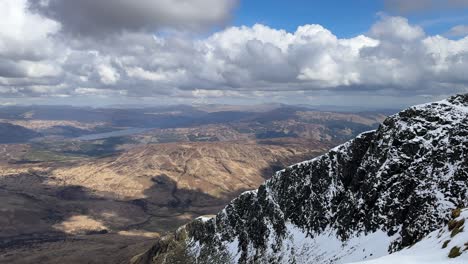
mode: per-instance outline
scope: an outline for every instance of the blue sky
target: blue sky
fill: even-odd
[[[366,32],[370,27],[378,18],[378,13],[384,13],[390,15],[399,15],[408,18],[411,23],[422,26],[428,35],[442,34],[446,32],[455,25],[464,24],[468,24],[468,8],[448,8],[442,11],[440,8],[400,14],[389,9],[388,11],[384,1],[372,0],[355,0],[351,1],[335,0],[324,1],[312,0],[301,0],[279,1],[258,0],[250,1],[242,0],[234,16],[233,23],[236,26],[245,25],[250,26],[256,23],[264,24],[277,29],[284,29],[293,33],[298,26],[306,24],[319,24],[330,30],[336,35],[343,38],[358,35]]]

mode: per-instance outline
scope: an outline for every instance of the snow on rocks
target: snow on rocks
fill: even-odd
[[[243,193],[213,218],[196,220],[183,227],[188,237],[182,241],[190,255],[198,263],[269,263],[323,263],[334,264],[370,260],[368,264],[405,262],[405,258],[413,255],[418,258],[415,250],[425,247],[440,247],[440,239],[445,239],[446,233],[436,240],[432,232],[444,226],[450,218],[451,210],[466,205],[468,198],[468,94],[455,96],[443,101],[411,107],[386,119],[376,131],[367,132],[317,158],[291,166],[277,173],[257,190]],[[387,254],[395,260],[390,262],[375,262]],[[167,261],[169,251],[157,251]],[[462,242],[454,239],[448,244]],[[447,247],[440,256],[447,255]],[[465,252],[461,259],[467,258]]]

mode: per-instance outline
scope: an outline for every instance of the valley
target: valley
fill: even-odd
[[[249,109],[248,114],[231,107],[234,112],[218,112],[217,107],[204,112],[200,110],[157,112],[153,108],[150,115],[162,119],[175,116],[186,121],[176,125],[171,121],[154,128],[154,121],[135,124],[133,119],[127,124],[120,120],[123,112],[149,113],[149,109],[129,110],[116,110],[121,115],[111,114],[106,122],[101,114],[110,110],[94,111],[79,109],[76,120],[56,120],[55,111],[50,115],[38,112],[38,120],[29,108],[26,114],[18,114],[2,122],[30,131],[33,138],[21,136],[22,140],[0,145],[0,192],[2,213],[0,217],[0,263],[29,263],[36,262],[59,263],[85,260],[89,263],[118,263],[146,250],[156,238],[202,215],[214,214],[240,193],[256,188],[277,171],[291,164],[320,155],[331,147],[361,132],[375,128],[386,113],[340,113],[313,111],[288,107]]]

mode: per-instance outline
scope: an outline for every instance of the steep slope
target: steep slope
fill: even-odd
[[[325,151],[325,144],[314,142],[308,145],[293,145],[283,146],[255,144],[255,142],[199,142],[195,143],[174,143],[147,145],[135,147],[118,155],[100,159],[88,160],[74,166],[59,168],[53,171],[54,178],[48,180],[49,185],[83,186],[97,193],[105,193],[112,194],[113,198],[126,199],[150,199],[162,204],[171,200],[171,191],[175,187],[174,194],[183,200],[183,192],[194,192],[220,199],[226,195],[230,196],[230,200],[244,190],[255,188],[263,182],[267,172],[271,175],[272,169],[308,156],[316,156]]]
[[[468,95],[459,95],[439,102],[412,107],[388,118],[376,131],[365,133],[313,160],[297,164],[279,172],[257,190],[244,193],[234,200],[212,219],[200,218],[181,228],[173,235],[160,240],[152,249],[135,260],[135,262],[178,263],[345,263],[380,257],[412,245],[448,221],[452,208],[463,207],[468,197]]]
[[[87,157],[50,162],[14,162],[30,152],[32,147],[28,145],[0,145],[0,236],[0,263],[117,263],[126,262],[133,256],[150,247],[158,233],[172,230],[201,215],[216,213],[232,199],[245,190],[256,188],[277,169],[298,161],[321,154],[328,148],[323,143],[311,141],[270,145],[243,141],[239,142],[210,142],[155,144],[136,146],[117,154],[100,158]]]
[[[463,231],[468,221],[468,208],[461,211],[455,210],[453,219],[449,223],[448,225],[438,230],[434,231],[414,245],[393,254],[376,259],[352,264],[390,264],[397,263],[420,264],[463,264],[468,263],[468,232]]]

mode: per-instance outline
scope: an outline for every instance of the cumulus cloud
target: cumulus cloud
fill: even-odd
[[[97,66],[98,73],[100,77],[100,81],[104,84],[109,85],[116,84],[117,82],[120,78],[120,74],[116,72],[116,71],[112,66],[104,64],[101,64]]]
[[[0,2],[0,17],[2,17],[2,21],[0,24],[0,52],[3,58],[13,60],[39,60],[51,56],[54,52],[54,42],[48,37],[52,34],[56,33],[60,28],[60,24],[54,21],[26,11],[27,0],[5,0]]]
[[[123,31],[148,31],[153,32],[160,29],[173,28],[181,30],[199,30],[219,24],[225,23],[236,4],[236,0],[131,0],[78,0],[30,0],[30,8],[35,11],[45,16],[61,23],[65,32],[85,36],[91,35],[95,37]]]
[[[56,51],[58,46],[49,35],[56,33],[60,29],[60,25],[56,22],[25,11],[27,4],[26,0],[6,0],[0,2],[0,17],[2,17],[2,22],[0,22],[0,77],[3,77],[3,82],[9,82],[4,78],[15,78],[17,79],[26,78],[30,79],[57,76],[60,72],[60,68],[55,60],[59,58],[60,52]]]
[[[364,95],[413,98],[430,95],[435,96],[468,91],[468,77],[465,72],[468,67],[468,37],[454,40],[438,35],[428,36],[421,27],[409,23],[407,19],[401,17],[383,16],[364,34],[350,38],[340,38],[321,25],[304,25],[291,32],[258,24],[251,27],[230,27],[198,39],[182,34],[163,34],[146,31],[132,23],[115,24],[108,22],[113,29],[99,28],[112,33],[103,38],[71,38],[66,31],[74,32],[68,22],[58,18],[59,14],[32,11],[25,0],[5,0],[0,3],[0,12],[10,16],[5,24],[0,25],[0,94],[5,97],[79,98],[88,96],[115,98],[155,98],[180,102],[184,100],[222,100],[228,98],[237,100],[276,100],[285,102],[318,98],[322,96],[337,98],[343,95],[356,96]],[[58,13],[58,1],[50,0],[34,2]],[[91,5],[91,1],[74,1],[76,5]],[[155,24],[170,26],[169,22]],[[115,1],[116,5],[122,5],[121,1]]]
[[[454,37],[463,37],[468,36],[468,25],[459,25],[452,27],[446,34],[447,36]]]

